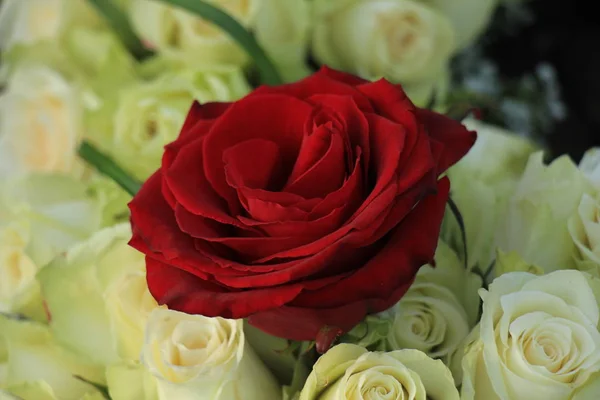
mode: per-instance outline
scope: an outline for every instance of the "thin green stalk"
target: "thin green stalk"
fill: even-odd
[[[80,156],[88,163],[95,167],[99,172],[113,180],[126,191],[133,196],[139,191],[141,184],[120,167],[117,163],[97,149],[93,145],[86,141],[83,141],[78,151]]]
[[[274,65],[252,34],[241,25],[238,21],[222,10],[202,0],[161,0],[164,2],[187,10],[215,24],[226,32],[246,51],[253,60],[260,74],[262,83],[270,85],[278,85],[284,83]]]
[[[133,30],[130,24],[126,14],[122,12],[118,6],[113,3],[113,0],[88,0],[107,21],[111,26],[121,41],[137,59],[142,60],[152,55],[154,53],[146,48],[142,43]]]

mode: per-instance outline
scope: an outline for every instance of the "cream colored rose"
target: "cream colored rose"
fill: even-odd
[[[57,344],[45,324],[13,318],[0,314],[0,399],[6,399],[2,395],[2,391],[14,395],[19,399],[30,400],[82,400],[87,395],[92,396],[100,392],[93,386],[75,378],[74,375],[80,376],[89,382],[104,384],[104,370],[72,354]],[[86,397],[93,400],[98,397]]]
[[[575,399],[577,393],[596,379],[595,373],[600,370],[600,345],[599,318],[600,280],[580,271],[568,270],[555,272],[542,276],[519,272],[507,273],[496,279],[490,286],[488,291],[482,290],[483,312],[480,324],[471,334],[463,362],[464,378],[462,388],[462,399],[503,400],[537,399],[562,400]]]
[[[240,64],[248,60],[244,51],[221,29],[194,14],[156,0],[133,0],[129,8],[129,14],[133,27],[150,48],[154,48],[168,56],[201,61],[205,64],[223,63]],[[245,27],[249,27],[253,22],[260,5],[260,0],[211,0],[210,2],[218,6],[235,18]]]
[[[495,234],[505,215],[509,200],[514,193],[527,164],[528,158],[538,148],[530,140],[496,126],[487,124],[469,117],[462,122],[468,129],[476,131],[478,136],[475,144],[464,157],[447,172],[452,182],[452,198],[456,203],[463,217],[467,238],[469,266],[485,271],[493,260],[495,249]],[[447,213],[443,236],[448,241],[461,243],[461,232],[452,215]],[[491,152],[494,156],[490,157]]]
[[[442,0],[418,0],[436,9],[450,20],[456,33],[456,40],[459,48],[463,48],[473,43],[485,30],[488,26],[494,11],[498,5],[499,0],[456,0],[452,1]]]
[[[412,91],[419,92],[420,86],[433,87],[432,82],[439,81],[455,48],[454,32],[450,23],[445,17],[429,6],[413,0],[315,0],[313,6],[314,27],[312,41],[314,55],[319,63],[358,75],[371,80],[383,77],[395,83],[400,83],[406,87],[410,96]]]
[[[249,92],[249,87],[240,69],[235,67],[219,67],[199,68],[165,74],[149,82],[140,82],[121,91],[119,99],[111,104],[107,103],[104,108],[88,119],[88,124],[94,131],[92,139],[102,148],[110,154],[128,171],[143,181],[160,166],[160,161],[166,144],[176,139],[193,102],[228,101],[236,100]]]
[[[300,395],[300,400],[333,400],[356,399],[405,399],[458,400],[459,396],[450,372],[441,361],[429,358],[423,353],[417,350],[400,350],[389,352],[370,352],[362,347],[351,344],[341,344],[332,348],[317,360]]]
[[[477,292],[483,284],[480,277],[465,269],[464,265],[453,250],[441,240],[435,254],[436,267],[424,266],[419,270],[415,282],[397,304],[390,311],[393,316],[393,323],[390,329],[387,340],[388,348],[392,350],[403,349],[414,349],[422,351],[432,358],[441,359],[447,366],[451,366],[460,344],[477,322],[480,302]],[[458,368],[454,375],[460,375]]]
[[[59,35],[64,19],[64,10],[66,5],[63,0],[4,0],[0,7],[0,48],[5,49],[9,48],[16,44],[32,44],[39,41],[53,39]]]
[[[281,399],[281,390],[272,375],[261,362],[245,339],[242,320],[231,320],[220,318],[210,318],[198,315],[190,315],[166,309],[156,309],[151,313],[146,329],[146,335],[142,355],[142,360],[150,372],[157,377],[158,392],[161,399],[219,399],[226,400]]]
[[[34,296],[39,290],[35,291],[35,276],[38,269],[36,265],[26,253],[26,248],[29,241],[29,237],[28,226],[24,223],[20,223],[15,221],[5,226],[0,226],[0,312],[10,313],[11,312],[23,312],[22,308],[26,306],[30,301],[29,297]]]
[[[0,177],[12,176],[32,172],[53,172],[70,173],[81,167],[77,160],[76,154],[81,128],[81,111],[76,90],[55,71],[42,67],[25,67],[16,71],[9,81],[7,89],[0,97]]]
[[[138,359],[141,351],[146,320],[151,310],[158,306],[150,295],[145,280],[145,265],[143,255],[128,246],[127,243],[131,236],[130,224],[123,224],[100,230],[89,239],[71,248],[64,256],[56,258],[53,262],[40,271],[38,275],[43,297],[51,315],[50,328],[59,342],[67,348],[99,364],[106,365],[129,359]]]
[[[575,214],[570,218],[568,227],[572,239],[577,247],[575,259],[578,269],[587,271],[600,278],[600,203],[598,199],[587,194],[584,194]]]
[[[600,193],[585,193],[582,197],[576,211],[571,217],[568,222],[568,226],[571,237],[577,248],[574,256],[576,265],[578,269],[586,271],[600,278]],[[598,148],[592,148],[586,152],[580,163],[579,168],[596,189],[600,192],[600,152]]]
[[[568,221],[577,211],[584,194],[595,196],[597,190],[587,178],[567,156],[559,157],[548,165],[544,165],[542,152],[538,152],[531,155],[524,172],[517,185],[514,193],[508,202],[506,213],[498,225],[495,242],[498,248],[504,252],[514,251],[521,255],[527,263],[537,265],[546,272],[575,267],[575,255],[577,250],[568,228]]]

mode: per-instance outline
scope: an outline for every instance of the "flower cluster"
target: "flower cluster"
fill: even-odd
[[[548,163],[539,144],[485,121],[447,115],[452,56],[472,45],[485,30],[499,0],[205,0],[185,9],[186,0],[4,0],[0,5],[2,63],[0,102],[0,398],[31,400],[181,400],[498,399],[593,400],[600,391],[600,150],[590,149],[578,165],[564,155]],[[281,85],[259,85],[265,62],[282,79]],[[234,18],[234,36],[222,28],[224,15]]]

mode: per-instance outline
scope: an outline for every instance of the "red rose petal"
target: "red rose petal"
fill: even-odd
[[[306,99],[314,95],[323,94],[351,96],[360,109],[369,112],[374,110],[369,99],[353,86],[348,84],[343,77],[347,75],[342,73],[338,74],[331,73],[331,70],[326,68],[297,82],[278,86],[261,86],[248,96],[261,96],[265,94],[283,94],[296,97],[300,99]],[[352,83],[366,82],[359,78],[355,78]]]
[[[303,135],[302,127],[309,116],[312,109],[310,105],[293,97],[282,95],[248,96],[233,104],[215,123],[210,132],[206,135],[202,155],[205,175],[215,191],[226,200],[232,213],[236,213],[239,202],[235,189],[227,183],[223,167],[223,152],[230,147],[238,143],[251,139],[265,139],[278,144],[284,170],[289,173],[292,165],[285,165],[296,159],[301,143]]]
[[[303,174],[295,180],[286,185],[283,189],[284,191],[294,193],[306,198],[322,198],[341,187],[346,177],[345,160],[346,155],[345,152],[344,140],[339,132],[331,132],[330,144],[329,148],[322,158]]]
[[[292,182],[296,180],[313,166],[318,160],[322,158],[331,146],[331,127],[322,125],[313,130],[311,126],[311,132],[305,132],[299,153],[293,169],[288,178],[288,182]]]
[[[293,284],[269,288],[244,291],[233,291],[199,278],[182,270],[175,268],[147,257],[147,278],[149,290],[159,304],[168,304],[169,308],[190,314],[199,314],[211,317],[220,316],[226,318],[236,319],[245,317],[254,313],[278,307],[288,303],[296,297],[302,290],[302,284]]]
[[[458,122],[443,115],[424,109],[420,109],[417,113],[419,120],[423,121],[427,131],[431,138],[443,144],[445,148],[439,163],[437,171],[441,174],[463,157],[468,152],[475,142],[477,136],[476,132],[467,130],[465,126]]]
[[[202,166],[203,159],[202,152],[205,138],[201,138],[185,146],[179,153],[172,165],[166,172],[165,181],[177,202],[191,213],[215,220],[221,223],[231,225],[243,229],[249,229],[236,218],[231,216],[224,200],[215,193],[205,176]]]
[[[439,181],[437,194],[425,198],[400,224],[384,248],[372,260],[349,277],[326,288],[311,292],[305,292],[294,301],[292,305],[303,307],[328,308],[341,306],[345,304],[363,299],[376,298],[382,299],[387,298],[400,286],[406,282],[411,281],[419,268],[433,259],[438,240],[441,223],[445,209],[449,191],[449,181],[446,177]]]
[[[279,147],[276,143],[263,139],[250,139],[235,145],[227,149],[223,153],[223,159],[226,179],[229,184],[234,187],[243,187],[263,189],[269,189],[270,187],[280,185],[282,168]]]

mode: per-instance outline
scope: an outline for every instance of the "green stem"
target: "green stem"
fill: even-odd
[[[86,141],[83,141],[78,151],[80,156],[87,162],[96,168],[100,172],[113,180],[126,191],[133,196],[138,192],[141,186],[140,182],[133,178],[114,161],[109,157],[98,150],[93,145]]]
[[[112,0],[88,0],[105,19],[106,19],[122,42],[137,59],[142,60],[154,54],[144,46],[133,30],[130,24],[126,14],[122,12],[119,7],[114,4]]]
[[[218,26],[230,35],[249,55],[253,60],[260,74],[262,83],[270,85],[281,85],[283,82],[277,70],[267,55],[251,33],[246,30],[238,21],[222,10],[202,0],[162,0],[162,1],[187,10],[194,13]]]
[[[451,197],[449,197],[447,202],[449,206],[451,211],[455,218],[458,224],[460,229],[463,246],[463,252],[465,268],[468,269],[469,265],[468,260],[468,256],[467,239],[466,230],[463,217],[457,205]]]

